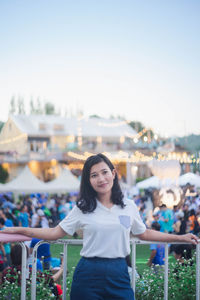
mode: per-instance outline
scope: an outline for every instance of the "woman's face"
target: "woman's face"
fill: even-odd
[[[101,195],[105,194],[110,193],[113,185],[113,181],[115,177],[115,173],[116,173],[115,169],[111,171],[111,170],[108,165],[104,162],[100,162],[100,163],[93,165],[90,171],[90,183],[93,188],[97,193],[97,194]]]

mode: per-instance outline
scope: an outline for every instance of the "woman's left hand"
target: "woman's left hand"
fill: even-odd
[[[191,233],[188,233],[186,234],[178,236],[181,237],[181,242],[185,242],[194,244],[195,245],[199,244],[198,243],[199,238],[195,235]]]

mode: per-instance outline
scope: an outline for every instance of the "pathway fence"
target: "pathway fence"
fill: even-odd
[[[64,254],[64,260],[63,281],[63,295],[62,300],[66,300],[67,286],[66,287],[67,267],[67,246],[70,245],[82,245],[82,240],[67,240],[59,239],[61,240],[53,241],[47,241],[50,243],[59,244],[63,244],[64,248],[63,250]],[[135,290],[136,282],[135,272],[136,266],[136,245],[139,244],[158,244],[158,242],[150,241],[143,241],[136,239],[132,239],[131,241],[132,251],[132,255],[131,259],[132,263],[132,284],[133,290]],[[38,247],[45,241],[41,241],[34,247],[33,252],[33,258],[32,281],[32,300],[36,300],[36,272],[37,252]],[[199,242],[196,246],[196,300],[200,300],[200,239]],[[168,255],[169,243],[161,243],[160,241],[159,244],[165,244],[165,254],[164,277],[164,300],[168,300]],[[170,243],[171,244],[186,244],[184,243],[179,243],[175,242],[177,243]]]
[[[37,251],[39,246],[44,243],[57,244],[63,244],[64,259],[63,278],[63,291],[62,300],[66,300],[67,290],[67,279],[66,281],[67,275],[67,255],[68,245],[82,245],[83,240],[75,240],[67,239],[69,240],[60,239],[56,241],[41,241],[37,243],[33,249],[32,277],[31,296],[31,300],[36,300],[36,277],[37,269],[36,271],[37,265]],[[150,241],[143,241],[136,239],[132,239],[131,241],[132,253],[132,258],[131,256],[132,263],[132,286],[135,291],[136,281],[135,273],[136,265],[136,252],[138,244],[157,244],[158,242]],[[20,242],[22,249],[22,270],[21,293],[21,300],[26,300],[26,267],[27,263],[26,248],[23,242]],[[196,247],[196,300],[200,300],[200,239]],[[168,300],[168,273],[169,269],[168,264],[168,249],[169,243],[161,243],[160,241],[159,244],[165,244],[165,254],[164,277],[164,300]],[[184,243],[179,243],[170,243],[171,244],[186,244]],[[0,239],[1,242],[1,236]]]

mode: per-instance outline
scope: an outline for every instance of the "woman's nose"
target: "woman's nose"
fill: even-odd
[[[98,181],[100,182],[104,181],[104,177],[101,173],[98,177]]]

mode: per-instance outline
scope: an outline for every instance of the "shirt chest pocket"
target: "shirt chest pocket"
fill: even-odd
[[[129,229],[131,225],[131,221],[130,216],[124,215],[119,215],[119,220],[121,225],[122,225],[127,229]]]

